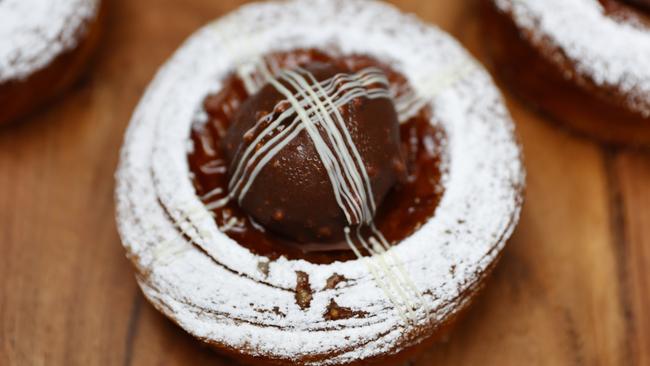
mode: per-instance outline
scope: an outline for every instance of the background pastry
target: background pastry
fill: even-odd
[[[0,0],[0,106],[0,124],[12,121],[36,110],[46,102],[57,96],[74,82],[82,72],[98,43],[104,16],[104,6],[100,0]]]
[[[529,103],[543,110],[575,130],[606,142],[645,145],[650,143],[650,31],[648,14],[641,9],[616,0],[536,1],[487,0],[482,2],[487,47],[498,73],[509,86]]]

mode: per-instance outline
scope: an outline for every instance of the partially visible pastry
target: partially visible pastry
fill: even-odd
[[[81,74],[98,43],[103,21],[104,6],[101,0],[1,0],[0,5],[0,106],[0,125],[12,121],[31,113],[69,87]]]
[[[650,13],[646,12],[647,0],[543,0],[482,0],[487,47],[497,72],[516,94],[577,131],[608,143],[642,145],[650,145]]]

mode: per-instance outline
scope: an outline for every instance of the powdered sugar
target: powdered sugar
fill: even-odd
[[[63,52],[76,46],[80,30],[83,31],[84,24],[95,15],[98,9],[99,0],[0,0],[0,82],[16,79],[21,79],[46,66],[57,56]]]
[[[627,98],[630,107],[650,117],[650,30],[635,24],[627,24],[607,16],[598,0],[494,0],[500,9],[512,13],[518,27],[528,31],[521,33],[536,45],[548,40],[574,63],[581,77],[591,80],[598,85],[618,87]],[[558,59],[558,54],[548,54],[550,60]]]
[[[499,253],[517,221],[521,201],[520,190],[524,182],[523,169],[509,116],[490,78],[455,41],[440,31],[379,2],[354,0],[307,0],[251,4],[201,29],[189,39],[156,76],[136,110],[128,130],[117,175],[117,212],[119,229],[125,248],[137,267],[142,291],[156,306],[192,334],[211,343],[242,350],[253,355],[289,360],[311,355],[310,364],[338,364],[398,350],[426,338],[432,332],[417,332],[421,327],[440,324],[465,304],[464,292],[472,290]],[[401,259],[428,306],[416,310],[415,324],[406,324],[359,260],[322,265],[282,258],[271,262],[250,252],[219,231],[212,217],[196,195],[189,177],[186,149],[191,125],[205,96],[241,63],[272,51],[335,46],[343,53],[367,54],[385,62],[406,76],[418,94],[432,105],[436,121],[446,131],[448,172],[444,180],[445,192],[433,218],[389,252]],[[309,307],[301,308],[294,299],[298,270],[307,274],[313,294]],[[368,313],[366,317],[329,320],[323,316],[332,299],[340,306]],[[336,273],[347,280],[330,289],[327,280]],[[462,70],[452,83],[440,74],[451,70]],[[333,354],[319,361],[318,355]],[[447,80],[441,89],[440,80]]]

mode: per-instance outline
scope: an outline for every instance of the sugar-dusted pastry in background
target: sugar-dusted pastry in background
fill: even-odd
[[[650,12],[641,5],[649,3],[645,0],[620,1],[616,0],[483,0],[483,21],[485,28],[485,42],[497,72],[515,93],[575,130],[603,141],[612,143],[650,145]]]
[[[79,77],[97,45],[105,11],[101,0],[1,0],[0,5],[0,107],[0,124],[10,122],[35,111],[45,103],[59,95]]]
[[[395,364],[411,358],[419,349],[443,337],[484,286],[519,218],[524,182],[524,170],[512,122],[492,79],[455,40],[441,31],[380,1],[340,0],[307,0],[258,3],[246,6],[196,31],[160,70],[135,111],[125,139],[117,175],[117,219],[121,238],[143,293],[156,308],[196,338],[246,363],[285,365]]]

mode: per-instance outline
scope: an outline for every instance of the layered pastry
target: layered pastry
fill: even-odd
[[[650,3],[646,0],[547,0],[543,1],[525,0],[484,0],[482,4],[487,47],[499,76],[527,101],[579,132],[609,143],[650,145]]]
[[[37,109],[48,101],[57,96],[74,82],[80,75],[97,45],[102,26],[104,10],[100,0],[1,0],[0,5],[0,106],[0,124],[15,120]]]
[[[486,72],[448,35],[381,2],[354,0],[298,0],[250,4],[196,32],[157,74],[135,112],[126,136],[117,175],[117,220],[123,244],[136,269],[136,279],[147,299],[161,312],[198,339],[245,363],[294,365],[393,364],[409,359],[420,349],[445,334],[483,286],[518,220],[524,182],[523,165],[510,118],[499,94]]]

